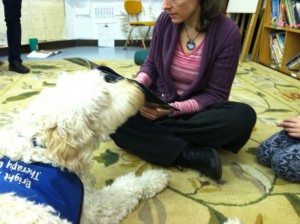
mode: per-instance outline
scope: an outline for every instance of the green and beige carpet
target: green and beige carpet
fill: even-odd
[[[220,224],[228,217],[238,217],[246,224],[300,224],[300,185],[288,182],[275,176],[271,169],[258,164],[255,157],[257,146],[268,137],[279,130],[274,124],[286,117],[297,115],[300,111],[300,82],[297,80],[252,62],[247,62],[239,65],[230,100],[245,102],[253,106],[257,113],[258,119],[250,139],[238,154],[234,154],[224,151],[220,152],[223,165],[223,177],[221,181],[216,182],[192,170],[187,169],[180,171],[175,168],[166,169],[171,177],[169,185],[167,189],[152,199],[140,203],[136,210],[123,220],[122,224],[136,224],[140,223],[151,224]],[[23,108],[43,89],[54,85],[58,76],[65,72],[72,72],[85,69],[84,67],[65,61],[29,61],[25,63],[31,70],[30,74],[22,75],[7,71],[7,61],[0,69],[0,126],[12,121],[12,115],[19,112]],[[86,179],[96,188],[101,188],[110,183],[117,177],[132,171],[141,172],[146,169],[161,168],[140,159],[124,150],[120,149],[112,142],[102,144],[94,154],[94,160]],[[97,63],[105,65],[128,77],[134,77],[139,68],[131,59],[122,61],[96,61]]]

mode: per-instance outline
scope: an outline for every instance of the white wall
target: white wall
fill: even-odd
[[[99,40],[100,45],[114,43],[114,40],[126,40],[129,29],[128,22],[128,17],[123,6],[124,0],[22,0],[22,16],[21,20],[22,26],[22,44],[28,44],[28,39],[32,37],[38,38],[40,42],[71,39],[92,39]],[[155,20],[161,12],[162,0],[142,0],[143,6],[143,10],[140,16],[140,20]],[[6,47],[6,26],[4,20],[4,11],[3,4],[0,2],[0,47]],[[100,10],[104,8],[110,9],[109,13],[103,15]],[[134,38],[137,36],[137,32],[133,34]],[[98,14],[95,13],[98,9]]]
[[[65,19],[64,0],[22,0],[22,16],[21,20],[22,26],[22,44],[28,44],[28,40],[30,37],[34,37],[38,38],[40,42],[65,39],[67,38]],[[6,25],[4,19],[4,8],[1,0],[0,7],[0,46],[7,46],[6,39]]]
[[[129,30],[128,20],[132,20],[135,18],[128,18],[127,14],[123,6],[124,2],[123,0],[117,0],[113,1],[105,0],[65,0],[66,21],[68,38],[73,39],[98,39],[103,45],[103,41],[108,42],[110,39],[117,40],[127,39],[127,35]],[[143,0],[143,10],[139,17],[140,21],[144,20],[148,20],[152,21],[156,19],[161,12],[161,8],[162,0]],[[136,31],[133,36],[137,36]]]

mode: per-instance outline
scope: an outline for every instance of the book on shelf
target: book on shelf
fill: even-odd
[[[292,3],[293,10],[294,12],[295,22],[295,26],[298,28],[300,28],[300,0],[293,0]]]
[[[289,60],[288,61],[286,64],[286,68],[290,70],[296,70],[294,71],[300,70],[300,52],[294,56]]]
[[[286,0],[280,0],[280,4],[279,15],[279,20],[277,24],[281,27],[285,26],[290,24],[287,7],[286,2]]]
[[[280,49],[283,53],[284,49],[285,41],[285,32],[276,32],[275,34],[279,44],[280,48]]]
[[[295,29],[300,28],[300,0],[271,0],[271,25],[272,25],[276,27],[282,27],[297,28]]]
[[[104,78],[107,82],[111,82],[112,83],[117,81],[121,79],[126,79],[131,82],[133,82],[139,85],[145,96],[145,105],[149,107],[170,110],[178,111],[179,110],[175,108],[170,105],[170,104],[165,102],[157,96],[149,89],[142,84],[133,79],[130,79],[123,76],[119,74],[107,66],[99,65],[87,59],[79,57],[76,57],[72,58],[64,58],[64,60],[80,65],[92,70],[96,69],[100,71],[104,74]]]
[[[271,25],[277,26],[277,24],[279,20],[279,10],[280,4],[279,0],[272,0],[271,3]]]
[[[33,51],[26,56],[29,58],[47,58],[54,55],[61,53],[61,51],[57,50],[58,51],[44,50],[35,50]]]
[[[270,33],[270,45],[271,57],[272,65],[276,67],[280,67],[282,63],[282,61],[284,49],[285,34],[281,32],[278,32],[274,33]]]
[[[289,21],[288,24],[285,25],[291,28],[295,27],[295,18],[294,13],[292,7],[292,0],[284,0],[286,5],[288,18]]]
[[[291,9],[290,6],[291,8],[289,1],[290,0],[280,0],[283,1],[284,7],[285,5],[287,19],[286,24],[284,24],[285,26],[290,27],[291,27],[291,24],[293,24],[293,17],[291,13]]]

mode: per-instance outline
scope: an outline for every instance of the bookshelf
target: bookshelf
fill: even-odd
[[[265,14],[263,20],[263,26],[261,35],[260,50],[258,59],[259,63],[272,68],[295,78],[300,79],[300,73],[296,71],[292,71],[287,69],[285,65],[293,56],[300,52],[300,29],[292,28],[285,26],[280,26],[282,27],[276,26],[271,24],[272,10],[272,0],[266,0]],[[275,65],[272,63],[270,45],[270,33],[284,33],[285,36],[282,59],[280,65]]]

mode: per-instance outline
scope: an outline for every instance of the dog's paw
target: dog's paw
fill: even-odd
[[[167,187],[169,179],[169,175],[163,170],[146,170],[148,171],[144,171],[140,177],[139,181],[140,183],[143,187],[143,198],[145,199],[153,197],[156,194],[160,192]]]

